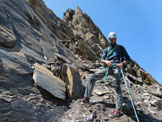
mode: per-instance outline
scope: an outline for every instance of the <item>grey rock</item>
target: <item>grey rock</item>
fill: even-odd
[[[54,96],[58,98],[63,99],[65,100],[66,98],[66,93],[65,95],[66,90],[65,85],[66,87],[66,83],[65,83],[60,79],[54,76],[52,72],[43,66],[38,64],[34,64],[35,68],[33,76],[33,80],[35,81],[36,85],[37,85],[46,90]]]

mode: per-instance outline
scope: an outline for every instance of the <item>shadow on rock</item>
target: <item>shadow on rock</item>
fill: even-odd
[[[106,107],[111,108],[115,108],[115,104],[108,103],[101,101],[99,102],[92,102],[91,105],[101,104],[105,106]]]
[[[55,97],[51,94],[45,90],[38,86],[37,87],[41,94],[44,99],[50,102],[51,102],[52,105],[63,106],[67,106],[65,107],[69,108],[69,105],[71,101],[70,99],[62,100]]]

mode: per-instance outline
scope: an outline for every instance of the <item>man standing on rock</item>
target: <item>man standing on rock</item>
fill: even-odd
[[[127,52],[123,46],[116,44],[117,36],[115,32],[110,32],[108,36],[110,41],[110,46],[104,49],[101,60],[102,63],[104,63],[104,67],[98,71],[93,74],[90,78],[86,87],[85,93],[83,99],[82,98],[83,103],[89,103],[90,96],[94,86],[96,80],[98,80],[104,77],[106,78],[108,74],[111,74],[114,78],[115,79],[113,82],[115,88],[116,96],[116,108],[113,112],[108,115],[111,117],[119,117],[122,109],[122,105],[123,101],[122,92],[121,88],[120,83],[122,79],[122,75],[120,71],[121,71],[120,69],[125,65],[130,62],[130,58]]]

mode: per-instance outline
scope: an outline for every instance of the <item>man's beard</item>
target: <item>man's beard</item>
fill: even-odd
[[[115,43],[110,43],[113,48],[116,44],[116,41]]]

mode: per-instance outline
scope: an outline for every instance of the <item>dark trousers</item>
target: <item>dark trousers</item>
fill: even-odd
[[[113,77],[114,80],[113,81],[114,86],[115,90],[116,98],[116,108],[117,110],[121,110],[122,109],[122,105],[123,101],[122,92],[120,84],[122,76],[120,72],[120,69],[118,68],[110,68],[109,71]],[[102,79],[105,75],[107,70],[105,69],[107,68],[102,68],[104,69],[101,69],[93,74],[90,78],[86,87],[85,93],[84,96],[88,98],[90,98],[90,96],[92,92],[94,85],[97,80]]]

